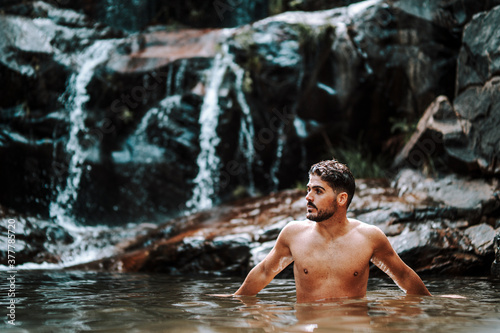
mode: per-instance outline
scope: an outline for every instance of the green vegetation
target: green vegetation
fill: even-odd
[[[232,192],[232,195],[234,199],[242,199],[250,196],[250,195],[246,186],[242,185],[238,185]]]
[[[270,0],[268,4],[269,15],[272,16],[272,15],[276,15],[285,11],[285,4],[283,0]]]
[[[255,31],[249,27],[244,27],[239,33],[234,36],[234,40],[239,47],[244,50],[254,50],[256,47],[254,39],[254,35]]]
[[[330,141],[325,139],[329,151],[323,159],[329,159],[334,158],[343,163],[348,165],[355,178],[382,178],[386,177],[386,171],[389,167],[390,161],[387,157],[382,154],[374,155],[364,142],[361,134],[356,141],[344,140],[339,146],[333,147]]]
[[[315,50],[320,45],[325,46],[326,49],[330,49],[333,42],[333,38],[335,31],[335,26],[328,24],[318,27],[317,28],[307,24],[298,23],[294,25],[294,27],[298,33],[298,39],[299,45],[301,49],[306,51]]]
[[[402,133],[404,137],[404,143],[408,142],[415,130],[416,130],[418,122],[419,119],[415,120],[404,118],[389,117],[389,123],[391,124],[391,128],[390,130],[391,134],[393,134]]]
[[[249,94],[252,92],[253,86],[253,81],[252,79],[249,71],[245,71],[245,75],[242,84],[242,89],[245,93]]]
[[[295,185],[294,189],[299,190],[303,190],[305,191],[307,189],[306,182],[297,180],[295,184]]]
[[[386,164],[381,155],[375,156],[369,151],[362,147],[349,146],[347,147],[337,148],[331,151],[331,155],[339,161],[348,165],[355,178],[382,178],[386,176],[385,172],[386,168],[383,166]]]

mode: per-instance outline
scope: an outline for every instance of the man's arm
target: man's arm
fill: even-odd
[[[242,295],[251,296],[255,295],[271,282],[274,277],[291,263],[293,260],[290,250],[287,244],[286,236],[287,232],[285,227],[278,237],[275,245],[271,251],[266,257],[266,258],[253,268],[249,273],[240,288],[236,291],[234,295]]]
[[[431,295],[430,293],[418,275],[408,266],[404,263],[392,247],[386,235],[378,228],[374,228],[373,237],[375,244],[374,252],[371,261],[379,268],[391,277],[398,286],[409,295]]]

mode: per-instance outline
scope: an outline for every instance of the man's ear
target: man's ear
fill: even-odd
[[[346,192],[342,192],[337,195],[337,204],[341,206],[347,205],[348,198],[348,194]]]

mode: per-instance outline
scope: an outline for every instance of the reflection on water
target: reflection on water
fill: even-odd
[[[6,319],[0,324],[0,331],[21,332],[75,332],[88,331],[111,332],[116,331],[137,332],[148,331],[167,332],[400,332],[404,331],[423,332],[497,332],[500,325],[500,281],[484,278],[441,278],[423,279],[433,295],[457,294],[465,298],[405,296],[389,279],[371,279],[366,297],[355,299],[340,299],[308,304],[295,304],[295,289],[293,280],[275,280],[256,297],[216,297],[209,294],[230,294],[238,288],[242,279],[214,277],[194,278],[171,277],[159,274],[121,274],[61,271],[19,271],[16,276],[16,327],[8,325]],[[7,279],[1,279],[0,286],[2,293],[8,292]],[[2,297],[2,308],[6,314],[5,297]]]

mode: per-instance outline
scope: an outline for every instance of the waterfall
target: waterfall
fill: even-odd
[[[296,116],[293,123],[295,131],[300,141],[300,151],[301,155],[300,169],[305,170],[307,170],[306,159],[307,161],[307,155],[306,148],[304,142],[304,141],[309,135],[308,130],[307,132],[306,122],[302,119],[300,117]],[[315,123],[315,121],[311,121],[309,122]]]
[[[79,140],[79,134],[86,132],[84,106],[89,99],[86,88],[93,76],[95,68],[107,59],[110,51],[116,44],[112,41],[105,40],[95,42],[92,46],[88,47],[78,58],[83,64],[78,73],[74,73],[70,78],[68,87],[63,97],[68,96],[68,100],[65,104],[70,113],[70,125],[69,140],[66,146],[67,153],[72,156],[68,166],[68,174],[65,188],[56,187],[58,194],[55,201],[51,202],[49,209],[49,213],[51,218],[56,220],[58,224],[68,229],[73,229],[75,226],[73,222],[72,211],[73,205],[76,200],[79,186],[83,170],[83,164],[91,149],[82,147]]]
[[[218,93],[223,81],[224,75],[233,59],[227,54],[228,47],[224,43],[222,53],[218,53],[215,58],[213,66],[208,79],[208,85],[200,114],[199,122],[201,126],[200,133],[200,152],[197,158],[197,164],[199,168],[198,174],[193,181],[195,185],[192,198],[186,204],[187,208],[192,211],[207,209],[212,207],[217,184],[216,179],[217,177],[220,160],[216,153],[216,148],[220,141],[216,131],[218,124],[218,119],[221,111],[218,102]]]
[[[273,191],[277,191],[279,187],[279,180],[278,175],[281,164],[282,155],[283,155],[284,146],[286,142],[286,137],[284,134],[284,129],[285,125],[284,123],[279,126],[277,145],[276,152],[276,158],[272,164],[271,166],[270,173],[271,179],[273,183]]]
[[[101,19],[107,24],[113,27],[133,32],[144,28],[151,19],[154,14],[149,9],[151,6],[151,1],[131,0],[106,0],[100,3]]]
[[[153,120],[158,128],[166,127],[169,121],[169,115],[172,109],[180,104],[181,100],[181,95],[166,96],[159,104],[159,107],[151,108],[144,116],[135,131],[127,142],[131,154],[130,158],[147,162],[156,159],[160,159],[164,157],[165,150],[162,148],[149,142],[147,134],[147,128]]]
[[[255,185],[252,170],[255,155],[254,152],[253,140],[255,136],[255,132],[250,109],[246,101],[243,90],[243,84],[245,72],[244,70],[233,62],[232,68],[236,75],[236,83],[235,87],[237,94],[237,99],[243,113],[244,117],[241,118],[241,124],[239,140],[239,147],[245,157],[247,166],[246,171],[249,178],[249,182],[248,191],[250,195],[255,195]]]
[[[186,59],[182,59],[180,65],[176,74],[175,81],[174,91],[178,91],[180,92],[182,88],[182,85],[188,62]]]
[[[265,17],[268,15],[268,6],[267,1],[261,0],[230,0],[226,1],[221,1],[218,5],[223,7],[217,12],[224,26],[241,26]],[[215,2],[213,7],[216,7]]]
[[[94,260],[113,254],[115,244],[127,237],[133,237],[133,232],[131,226],[112,228],[101,226],[93,227],[77,225],[72,214],[73,205],[77,198],[80,181],[85,168],[84,163],[86,159],[95,147],[83,147],[80,141],[80,134],[86,132],[85,119],[85,104],[90,98],[87,92],[87,87],[93,76],[96,67],[108,59],[109,52],[116,47],[116,40],[102,40],[96,42],[79,55],[76,63],[82,64],[78,72],[70,77],[66,92],[60,97],[70,114],[70,126],[69,137],[66,147],[67,154],[71,156],[68,167],[68,175],[64,186],[56,186],[57,196],[50,205],[49,212],[51,219],[70,234],[73,239],[71,243],[58,243],[54,244],[49,242],[45,244],[47,251],[60,256],[61,263],[55,264],[27,264],[22,266],[29,269],[44,268],[60,268]]]
[[[175,86],[174,88],[172,81],[173,83],[174,70],[173,66],[169,66],[169,69],[167,74],[166,91],[166,95],[168,96],[173,94],[174,90]]]
[[[200,135],[200,146],[201,150],[197,158],[199,172],[193,181],[195,185],[191,199],[187,202],[186,206],[190,212],[211,208],[215,202],[219,176],[220,160],[216,152],[220,139],[216,132],[221,111],[218,98],[219,90],[223,82],[224,76],[228,70],[233,71],[236,77],[235,87],[237,100],[242,110],[241,125],[239,140],[239,149],[246,161],[248,178],[248,190],[250,194],[255,194],[255,187],[252,170],[255,155],[253,146],[254,132],[254,127],[250,109],[244,95],[243,86],[245,71],[234,62],[234,57],[229,53],[227,44],[222,44],[222,52],[216,55],[208,80],[208,86],[201,109],[199,121],[201,126]]]

